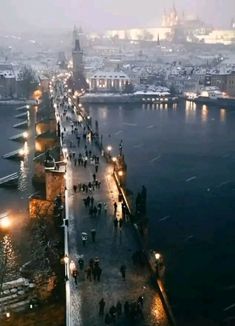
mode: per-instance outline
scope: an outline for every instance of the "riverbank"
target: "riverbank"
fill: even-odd
[[[146,92],[137,92],[132,94],[128,94],[122,93],[123,94],[109,93],[87,93],[79,97],[79,99],[80,103],[87,104],[97,104],[101,103],[108,104],[136,104],[140,103],[147,104],[170,104],[177,103],[178,99],[177,97],[174,97],[169,94],[167,95],[162,94],[158,93]]]
[[[200,96],[193,99],[188,99],[184,97],[181,98],[185,100],[186,101],[191,102],[200,105],[204,105],[213,106],[217,107],[234,109],[235,107],[235,98],[213,98]]]

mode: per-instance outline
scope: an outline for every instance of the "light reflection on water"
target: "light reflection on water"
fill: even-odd
[[[17,260],[17,256],[12,242],[12,238],[9,234],[5,234],[1,240],[0,242],[1,264],[1,269],[3,272],[3,277],[4,275],[3,281],[6,282],[15,279],[19,276]]]

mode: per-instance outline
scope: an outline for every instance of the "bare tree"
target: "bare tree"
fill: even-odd
[[[22,94],[25,98],[27,98],[31,97],[33,92],[38,84],[38,83],[35,72],[34,71],[30,66],[24,66],[21,70],[19,74],[19,77],[21,86],[21,90]]]

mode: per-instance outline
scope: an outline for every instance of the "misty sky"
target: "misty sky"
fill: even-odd
[[[26,31],[40,28],[45,29],[57,29],[72,28],[74,24],[81,26],[94,31],[109,28],[128,27],[159,26],[161,17],[164,10],[169,8],[173,5],[173,0],[81,0],[0,0],[0,31]],[[228,27],[233,16],[235,16],[235,0],[174,0],[175,5],[178,10],[184,10],[185,14],[194,13],[212,25],[220,27]]]

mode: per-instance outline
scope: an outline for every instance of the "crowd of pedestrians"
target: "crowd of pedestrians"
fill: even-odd
[[[82,123],[77,121],[74,116],[72,105],[68,105],[68,101],[65,97],[61,105],[65,108],[60,118],[65,120],[70,123],[69,127],[64,127],[63,131],[61,135],[63,143],[67,146],[67,160],[73,165],[75,170],[84,171],[89,167],[91,172],[89,179],[84,182],[74,183],[71,188],[75,199],[77,193],[82,194],[82,205],[84,205],[90,217],[97,217],[96,222],[99,216],[107,216],[108,206],[106,202],[96,200],[96,193],[101,189],[101,181],[99,180],[100,168],[100,159],[93,147],[93,137],[90,128]],[[114,306],[114,304],[110,306],[110,299],[108,305],[102,297],[99,303],[99,314],[103,319],[104,325],[110,325],[114,323],[119,319],[124,318],[128,320],[132,323],[136,320],[143,319],[143,296],[140,296],[137,300],[121,302],[119,299]],[[79,279],[96,283],[102,282],[102,275],[103,271],[99,257],[84,259],[84,255],[80,255],[71,272],[76,287]],[[118,204],[115,200],[113,203],[113,213],[109,214],[113,217],[113,229],[121,232],[125,224],[128,220],[128,210],[124,202]],[[80,240],[81,245],[79,250],[83,249],[85,254],[87,246],[94,245],[101,240],[94,226],[87,230],[80,230],[81,237]],[[121,282],[128,282],[128,271],[125,264],[121,264],[118,271]],[[139,262],[139,257],[137,254],[132,257],[134,263]],[[119,206],[121,214],[119,216]],[[94,219],[89,220],[94,222]]]
[[[124,318],[129,320],[133,326],[133,322],[141,319],[142,321],[144,318],[143,309],[144,303],[144,299],[143,295],[140,295],[136,301],[132,301],[130,302],[126,300],[123,304],[119,299],[116,304],[117,305],[112,305],[108,307],[107,306],[105,301],[103,297],[99,302],[99,316],[104,317],[104,321],[105,325],[108,325],[115,324],[118,319]]]

